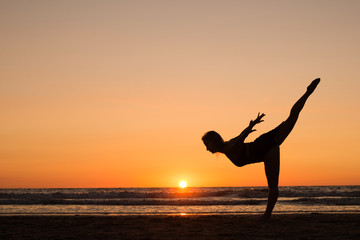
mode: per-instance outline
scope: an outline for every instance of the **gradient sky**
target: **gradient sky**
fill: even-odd
[[[360,185],[360,95],[360,1],[340,0],[229,1],[165,0],[93,1],[89,0],[35,1],[0,0],[0,187],[174,187],[182,179],[187,181],[189,186],[265,186],[266,182],[263,164],[253,164],[238,169],[223,155],[213,155],[205,150],[200,137],[208,130],[216,130],[227,140],[238,135],[260,111],[266,114],[264,120],[248,138],[248,142],[272,129],[287,117],[291,107],[314,78],[321,77],[322,81],[307,103],[295,128],[281,148],[280,185]]]

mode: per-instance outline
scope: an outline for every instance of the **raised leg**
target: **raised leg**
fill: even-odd
[[[280,150],[279,146],[277,146],[271,150],[265,157],[264,162],[265,168],[265,172],[268,184],[269,190],[267,205],[266,211],[262,217],[263,220],[266,220],[270,218],[274,207],[277,201],[278,195],[279,170],[280,164]]]
[[[275,137],[276,142],[280,145],[286,138],[292,130],[298,118],[300,113],[304,106],[308,98],[313,92],[317,86],[320,81],[320,78],[317,78],[309,85],[305,94],[294,104],[292,108],[289,116],[284,122],[279,125],[277,133]]]

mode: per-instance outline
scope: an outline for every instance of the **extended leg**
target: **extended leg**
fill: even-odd
[[[274,207],[277,201],[278,195],[278,184],[279,178],[280,156],[280,150],[279,146],[277,146],[271,150],[265,157],[264,162],[265,168],[265,172],[267,179],[269,190],[267,205],[267,207],[262,219],[266,220],[270,218]]]
[[[296,102],[292,108],[289,116],[283,123],[279,125],[277,133],[275,137],[276,141],[280,146],[283,141],[284,141],[289,134],[293,128],[298,118],[300,113],[304,106],[308,98],[313,92],[320,81],[320,78],[318,78],[313,81],[308,87],[306,93]]]

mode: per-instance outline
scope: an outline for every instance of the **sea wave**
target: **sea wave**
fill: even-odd
[[[45,205],[121,205],[125,206],[158,205],[181,206],[195,206],[218,205],[258,205],[266,203],[266,199],[250,200],[209,200],[187,199],[122,199],[39,199],[27,200],[25,201],[21,199],[0,199],[0,205],[38,205],[36,204]]]
[[[74,189],[0,189],[0,204],[5,205],[109,205],[137,206],[146,205],[193,206],[218,205],[248,205],[252,206],[266,204],[268,189],[265,187],[220,187],[218,188],[189,188],[185,189],[171,188],[128,188]],[[360,205],[360,186],[328,186],[312,187],[280,187],[279,203],[290,204],[315,205]]]

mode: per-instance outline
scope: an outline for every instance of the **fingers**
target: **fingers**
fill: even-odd
[[[254,121],[254,123],[257,123],[255,124],[263,122],[264,120],[261,119],[266,115],[263,113],[258,112],[258,116],[257,117]]]
[[[261,115],[259,111],[257,118],[259,120],[265,116],[264,112],[263,114],[262,112]]]
[[[257,124],[262,122],[265,121],[261,119],[266,115],[263,113],[258,112],[257,118],[255,120],[251,120],[250,123],[251,124]]]

